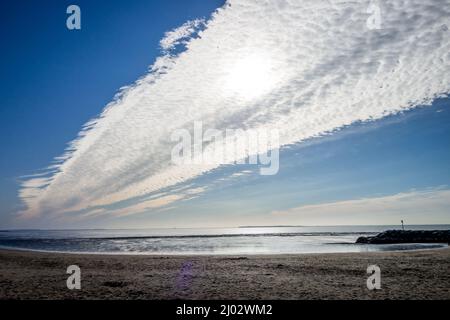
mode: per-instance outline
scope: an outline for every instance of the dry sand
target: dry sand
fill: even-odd
[[[450,299],[450,248],[444,249],[402,252],[284,255],[256,256],[160,256],[63,254],[0,250],[0,299],[172,299],[176,298],[189,299]],[[81,267],[82,290],[68,290],[66,286],[66,267],[74,264]],[[381,269],[381,290],[369,291],[366,286],[366,267],[376,263]]]

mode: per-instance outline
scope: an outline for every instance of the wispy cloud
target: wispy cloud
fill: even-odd
[[[170,31],[166,32],[164,38],[160,41],[160,45],[164,52],[167,53],[174,49],[178,46],[187,44],[192,36],[194,34],[199,31],[199,29],[204,23],[204,19],[197,19],[192,21],[188,21],[181,26]]]
[[[128,202],[130,209],[148,210],[156,202],[141,203],[147,195],[196,177],[212,169],[215,165],[177,166],[170,162],[171,146],[170,135],[175,129],[192,127],[193,121],[202,121],[205,126],[221,130],[227,128],[280,130],[280,143],[285,145],[330,132],[351,123],[376,119],[429,102],[450,90],[450,33],[446,25],[450,11],[446,0],[382,1],[382,29],[370,30],[366,23],[368,2],[318,1],[287,1],[231,0],[206,22],[190,22],[168,33],[160,44],[165,53],[155,61],[148,74],[120,92],[98,117],[87,123],[62,156],[57,158],[48,175],[29,179],[23,183],[19,195],[26,207],[22,214],[29,217],[51,213],[60,213],[104,207]],[[242,82],[243,89],[230,86],[230,81],[242,77],[249,81]],[[248,74],[256,71],[261,85],[255,88]],[[187,49],[177,55],[170,50],[181,43]],[[168,204],[175,197],[163,198]],[[259,89],[257,96],[248,92]]]
[[[274,211],[272,214],[276,221],[288,221],[302,224],[313,225],[354,224],[378,224],[382,223],[389,224],[398,224],[401,219],[405,219],[410,224],[449,223],[450,194],[450,190],[431,189],[401,193],[387,196],[358,199],[319,204],[301,206],[281,211]]]
[[[189,200],[194,198],[195,196],[204,192],[205,188],[198,187],[200,188],[193,188],[187,189],[182,192],[178,192],[175,194],[164,195],[164,194],[151,197],[151,199],[142,201],[127,207],[121,209],[109,210],[109,213],[113,214],[117,216],[125,216],[137,214],[149,211],[149,210],[168,206],[170,204],[176,201],[183,200]]]

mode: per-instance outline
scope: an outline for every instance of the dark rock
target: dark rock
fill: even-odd
[[[359,237],[356,241],[356,243],[365,244],[382,244],[405,243],[450,243],[450,230],[404,230],[388,230],[371,237]]]

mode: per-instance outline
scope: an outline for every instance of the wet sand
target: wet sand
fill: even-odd
[[[450,248],[442,249],[402,252],[350,253],[289,255],[245,256],[158,256],[66,254],[0,250],[0,299],[269,299],[450,299]],[[377,264],[381,269],[381,289],[373,291],[367,289],[366,282],[368,275],[366,273],[367,265]],[[68,290],[66,284],[66,270],[69,265],[78,265],[81,269],[81,290]]]

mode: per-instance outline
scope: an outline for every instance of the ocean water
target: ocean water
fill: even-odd
[[[285,254],[308,253],[359,252],[406,250],[436,248],[447,246],[447,244],[401,244],[379,245],[355,244],[356,239],[360,236],[370,236],[389,229],[399,229],[399,226],[341,226],[309,227],[255,227],[191,229],[187,228],[161,229],[100,229],[78,230],[0,230],[0,247],[28,250],[83,253],[146,254],[200,255],[205,254]],[[415,225],[404,228],[410,230],[450,230],[450,225]]]

